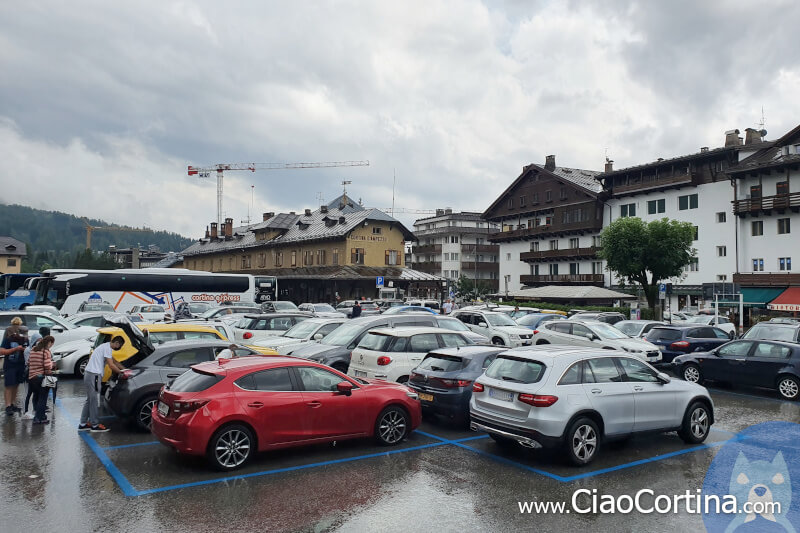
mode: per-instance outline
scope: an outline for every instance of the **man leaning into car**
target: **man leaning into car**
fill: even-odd
[[[98,415],[103,374],[107,364],[114,374],[120,374],[124,369],[113,357],[113,351],[120,350],[126,340],[120,336],[115,336],[111,341],[100,345],[94,349],[86,366],[84,376],[84,382],[87,398],[83,408],[78,431],[89,430],[96,432],[106,432],[110,429],[99,423]]]

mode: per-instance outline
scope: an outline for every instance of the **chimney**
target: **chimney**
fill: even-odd
[[[223,222],[220,226],[219,231],[219,236],[224,239],[226,234],[226,223]]]
[[[555,162],[555,155],[547,155],[546,158],[545,166],[544,168],[549,171],[554,171],[556,167]]]
[[[436,209],[436,216],[443,216],[445,213],[444,209]]]
[[[745,133],[745,145],[755,144],[761,142],[761,131],[751,128],[746,128]]]
[[[262,214],[262,221],[264,221],[264,222],[268,220],[274,216],[274,212],[267,212]]]
[[[306,208],[304,212],[305,212],[305,216],[307,217],[311,216],[312,212],[311,209]]]
[[[227,237],[232,237],[233,233],[233,219],[231,218],[226,218],[225,221],[225,228],[224,235]]]
[[[725,142],[724,146],[726,147],[737,146],[741,144],[741,138],[737,137],[741,130],[735,129],[733,130],[729,130],[725,132]]]
[[[604,172],[608,173],[613,171],[613,160],[606,158],[605,166],[604,168]]]
[[[344,216],[340,216],[338,220],[340,224],[344,224],[346,220]]]
[[[709,147],[705,146],[706,147],[701,147],[700,150],[701,153],[704,153],[709,151]]]
[[[210,237],[209,228],[207,225],[205,232],[205,238],[208,239]]]
[[[218,227],[217,222],[213,222],[209,225],[211,226],[210,237],[213,240],[217,239],[218,235]]]
[[[451,208],[446,208],[445,211],[445,215],[451,215],[453,211],[452,210]]]
[[[296,212],[295,211],[291,211],[290,214],[291,215],[296,215]]]
[[[324,205],[320,206],[320,213],[326,214],[327,212],[328,214],[328,207],[327,205]]]

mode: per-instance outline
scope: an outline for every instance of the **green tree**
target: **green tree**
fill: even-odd
[[[598,255],[606,260],[608,269],[615,273],[627,283],[636,283],[641,286],[650,307],[655,307],[657,299],[657,285],[661,281],[682,275],[684,267],[690,264],[696,257],[696,251],[692,246],[696,232],[693,224],[664,218],[646,223],[636,216],[616,219],[601,232],[602,245]]]
[[[479,280],[477,280],[477,286],[474,280],[469,278],[462,274],[456,282],[455,285],[455,292],[456,296],[465,300],[476,300],[482,296],[490,292],[490,288]]]

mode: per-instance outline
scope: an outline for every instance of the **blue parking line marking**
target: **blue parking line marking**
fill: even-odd
[[[103,450],[111,450],[128,448],[144,446],[160,444],[160,441],[146,441],[148,442],[134,443],[132,444],[118,445],[102,447]]]
[[[448,443],[443,441],[408,448],[376,453],[341,459],[325,461],[314,463],[252,473],[200,481],[157,488],[137,491],[138,496],[204,485],[275,474],[331,465],[356,461],[370,458],[381,457],[440,446]]]

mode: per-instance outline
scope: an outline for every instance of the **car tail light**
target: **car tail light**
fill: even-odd
[[[484,386],[480,383],[474,382],[476,383],[473,383],[472,391],[475,392],[484,392]]]
[[[550,395],[537,395],[522,393],[521,392],[518,396],[519,401],[533,406],[540,407],[547,407],[553,405],[558,399],[558,397]]]
[[[393,360],[388,356],[379,356],[377,360],[377,365],[381,366],[385,366],[390,364]]]
[[[204,400],[178,401],[173,402],[173,408],[176,413],[184,413],[194,411],[202,407],[210,401],[206,399]]]
[[[473,383],[469,380],[451,379],[437,378],[437,381],[441,383],[444,387],[449,388],[466,387]]]
[[[679,350],[688,350],[690,347],[690,343],[687,341],[677,341],[670,344],[670,348],[672,349]]]
[[[243,334],[243,338],[245,339],[249,339],[253,337],[253,333],[248,331]]]
[[[135,376],[138,372],[131,369],[126,369],[119,373],[117,377],[118,380],[126,380],[131,378]]]

